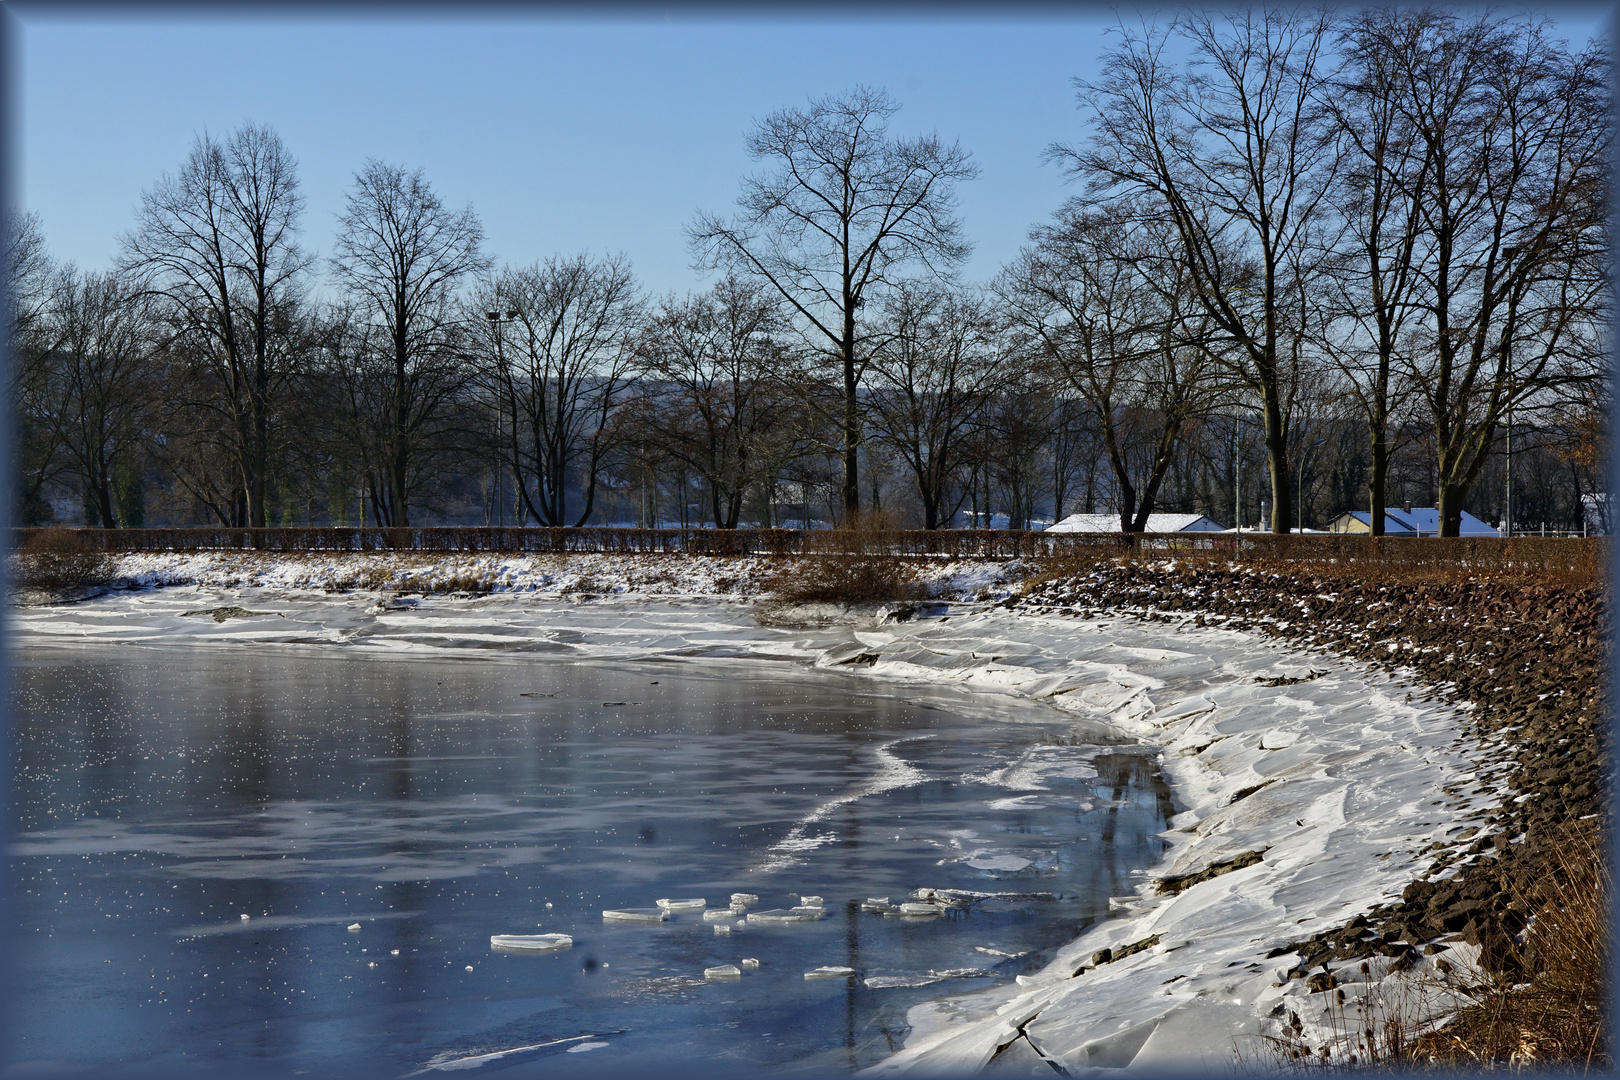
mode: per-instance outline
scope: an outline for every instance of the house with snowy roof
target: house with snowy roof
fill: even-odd
[[[1393,537],[1432,537],[1439,535],[1439,517],[1437,508],[1414,508],[1408,503],[1399,508],[1385,507],[1385,535]],[[1349,511],[1342,514],[1329,525],[1328,531],[1334,533],[1371,534],[1371,511]],[[1500,537],[1500,531],[1464,510],[1461,515],[1460,537]]]
[[[1157,513],[1149,515],[1144,530],[1149,533],[1207,532],[1223,532],[1225,527],[1204,515],[1180,513]],[[1045,531],[1059,533],[1122,533],[1120,514],[1110,514],[1071,514],[1051,526]]]

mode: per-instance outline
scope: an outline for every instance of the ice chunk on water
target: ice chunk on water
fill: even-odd
[[[734,965],[720,965],[704,969],[704,978],[711,979],[736,978],[740,977],[742,973],[740,968]]]
[[[240,915],[241,921],[249,921],[250,915],[245,913]]]
[[[866,897],[864,903],[873,905],[890,906],[890,898],[886,896],[884,897]]]
[[[921,987],[944,981],[943,977],[934,975],[900,975],[896,976],[876,976],[865,979],[864,983],[867,987],[875,989]]]
[[[748,923],[783,924],[815,921],[819,916],[819,912],[781,909],[772,909],[767,911],[751,912],[747,916]]]
[[[813,921],[822,917],[825,913],[825,909],[820,906],[797,906],[788,910],[794,913],[805,917],[807,921]]]
[[[626,908],[624,909],[607,909],[602,912],[603,920],[610,921],[641,922],[650,923],[666,921],[670,912],[662,908]]]
[[[1008,958],[1016,958],[1026,955],[1028,951],[1020,952],[1010,952],[998,948],[986,946],[974,946],[974,950],[986,955]]]
[[[804,907],[824,907],[824,899],[820,896],[815,896],[801,895],[799,906]]]
[[[759,961],[755,958],[743,958],[740,962],[741,968],[752,970],[759,968]]]
[[[573,943],[571,936],[564,934],[553,933],[532,935],[502,934],[491,935],[490,940],[491,946],[498,949],[529,951],[555,951],[570,948]]]
[[[731,935],[733,927],[730,924],[720,923],[716,923],[713,928],[716,935]]]
[[[709,909],[704,911],[702,917],[705,921],[714,922],[728,920],[733,917],[733,912],[728,908],[718,908],[714,909]]]
[[[700,910],[706,907],[706,901],[702,898],[693,898],[689,899],[659,899],[654,902],[660,908],[671,911]]]
[[[900,914],[907,916],[936,916],[943,913],[944,907],[938,904],[921,902],[906,902],[899,906]]]
[[[356,922],[348,925],[346,929],[351,932],[359,932],[362,928],[360,923]]]
[[[861,910],[864,912],[873,912],[882,913],[897,912],[898,908],[894,905],[890,904],[885,901],[877,901],[869,899],[861,903]]]
[[[759,903],[759,897],[755,894],[739,892],[735,892],[730,895],[730,904],[737,905],[749,906]]]
[[[808,979],[844,978],[854,975],[854,969],[850,967],[838,966],[821,966],[804,973],[803,978]]]

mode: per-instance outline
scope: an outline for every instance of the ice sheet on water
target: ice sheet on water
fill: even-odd
[[[771,909],[765,911],[751,912],[746,916],[748,923],[779,924],[813,922],[819,917],[819,913],[812,911],[800,911],[784,909]]]
[[[854,969],[846,966],[820,966],[804,973],[803,978],[808,980],[838,978],[846,978],[854,975]]]
[[[558,951],[572,947],[573,939],[569,935],[556,933],[529,935],[507,934],[490,935],[491,946],[497,949],[519,951]]]
[[[742,971],[737,965],[718,965],[704,969],[704,978],[712,979],[740,978]]]
[[[730,895],[730,903],[734,906],[738,905],[749,906],[759,903],[759,898],[756,894],[740,892],[735,892]]]
[[[608,921],[648,923],[656,923],[665,921],[669,916],[669,912],[662,908],[625,908],[623,909],[606,909],[602,911],[603,920]]]
[[[865,986],[873,989],[906,988],[922,987],[945,981],[942,976],[917,974],[906,974],[908,975],[872,976],[863,980]]]
[[[703,920],[711,922],[725,921],[734,917],[734,913],[728,908],[718,908],[705,910],[702,915]]]
[[[943,914],[945,908],[938,904],[922,902],[906,902],[899,905],[900,914],[907,916],[935,916]]]
[[[670,911],[702,910],[707,904],[704,898],[692,898],[690,899],[659,899],[655,901],[657,907]]]

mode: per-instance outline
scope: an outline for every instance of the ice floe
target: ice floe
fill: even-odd
[[[607,909],[602,912],[603,919],[607,921],[642,923],[658,923],[667,920],[669,916],[669,910],[662,908],[637,908]]]
[[[490,935],[490,945],[497,949],[520,951],[558,951],[572,947],[573,938],[567,934],[555,933],[533,935],[501,934]]]

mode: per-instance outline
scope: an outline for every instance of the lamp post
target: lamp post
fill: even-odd
[[[1504,523],[1504,536],[1511,538],[1513,534],[1513,499],[1512,476],[1513,432],[1513,410],[1511,404],[1508,410],[1508,421],[1506,437],[1506,485]]]
[[[1303,532],[1303,471],[1310,452],[1325,443],[1326,438],[1314,440],[1301,454],[1299,466],[1297,470],[1296,495],[1296,502],[1298,510],[1297,519],[1298,523],[1296,531]]]
[[[497,379],[498,383],[496,429],[496,444],[499,451],[504,433],[503,428],[504,415],[503,394],[508,382],[504,360],[502,324],[515,321],[522,315],[519,310],[512,309],[505,312],[504,319],[501,311],[488,311],[484,314],[494,335],[497,348]],[[495,474],[496,482],[497,526],[505,527],[504,462],[498,453]],[[513,441],[516,442],[516,418],[514,409],[513,426]]]

